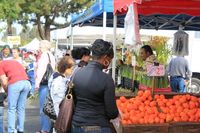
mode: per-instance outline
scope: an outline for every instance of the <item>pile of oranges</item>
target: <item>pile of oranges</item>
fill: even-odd
[[[148,90],[144,91],[138,91],[138,93],[136,97],[128,99],[123,96],[116,100],[118,108],[122,115],[122,124],[152,124],[159,123],[178,122],[200,122],[200,98],[187,94],[185,95],[177,95],[170,99],[166,99],[164,95],[154,95],[154,97],[152,97],[151,92]]]

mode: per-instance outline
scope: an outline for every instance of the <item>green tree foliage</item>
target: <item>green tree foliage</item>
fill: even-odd
[[[12,35],[12,26],[13,22],[16,22],[19,18],[20,14],[22,11],[22,9],[20,5],[25,1],[23,0],[0,0],[0,20],[3,21],[7,22],[7,34]]]
[[[37,25],[38,31],[41,39],[45,39],[49,40],[50,38],[50,31],[61,28],[65,28],[65,27],[69,26],[68,17],[70,14],[71,13],[78,12],[83,9],[84,9],[90,5],[93,1],[91,0],[25,0],[25,3],[21,5],[23,11],[21,15],[23,16],[23,21],[20,22],[24,25],[30,22],[36,25]],[[65,19],[64,22],[60,23],[57,22],[56,19],[61,17]]]

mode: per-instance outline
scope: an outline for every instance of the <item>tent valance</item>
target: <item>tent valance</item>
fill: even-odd
[[[200,0],[126,0],[126,2],[123,1],[125,0],[114,0],[114,10],[115,14],[124,13],[127,11],[127,5],[128,5],[134,2],[138,3],[138,14],[143,15],[162,14],[169,15],[180,14],[184,14],[192,16],[200,16]]]
[[[125,0],[127,1],[121,0],[114,0],[114,4],[113,2],[114,6],[114,13],[117,14],[123,14],[127,12],[128,10],[128,6],[133,3],[141,4],[142,0]]]
[[[200,0],[125,0],[127,1],[121,0],[98,0],[91,8],[85,11],[85,12],[75,16],[72,20],[72,25],[80,24],[84,26],[103,26],[103,12],[106,11],[107,13],[106,27],[113,27],[113,12],[117,13],[117,27],[124,27],[124,19],[125,15],[123,13],[127,12],[127,6],[134,2],[138,4],[139,23],[141,29],[153,29],[160,30],[158,29],[169,30],[177,30],[180,24],[184,26],[184,30],[190,30],[199,31],[200,29]]]
[[[83,13],[77,14],[72,15],[72,19],[71,21],[72,25],[74,25],[78,24],[83,23],[96,17],[97,16],[101,15],[103,12],[112,13],[113,13],[114,8],[113,5],[113,0],[97,0],[97,2],[95,4],[85,11]]]

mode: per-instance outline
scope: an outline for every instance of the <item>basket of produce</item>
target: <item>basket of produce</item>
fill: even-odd
[[[119,109],[122,115],[121,120],[121,124],[120,128],[118,132],[125,133],[189,133],[189,131],[192,133],[200,133],[200,99],[199,97],[188,94],[175,95],[171,97],[166,97],[162,94],[156,94],[153,96],[151,95],[151,91],[147,90],[145,91],[138,91],[137,96],[131,98],[127,98],[122,96],[116,101]]]

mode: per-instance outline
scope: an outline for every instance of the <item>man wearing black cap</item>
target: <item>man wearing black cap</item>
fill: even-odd
[[[0,60],[5,60],[12,59],[12,55],[11,50],[9,45],[4,45],[1,51],[0,56]]]

